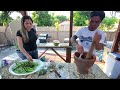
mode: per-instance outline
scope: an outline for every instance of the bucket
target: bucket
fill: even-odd
[[[81,54],[81,58],[79,58],[80,54],[81,53],[76,52],[74,54],[74,61],[77,67],[77,71],[82,74],[88,74],[89,70],[95,62],[96,60],[96,56],[92,54],[91,60],[90,58],[89,60],[85,59],[85,58],[87,54],[87,52],[84,52],[82,56]]]

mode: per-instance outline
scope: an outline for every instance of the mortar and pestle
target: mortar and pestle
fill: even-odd
[[[96,57],[93,53],[92,55],[95,45],[95,44],[96,43],[92,42],[91,46],[88,52],[81,53],[75,52],[74,55],[74,61],[77,67],[77,71],[82,74],[88,74],[89,70],[95,62],[96,61]]]

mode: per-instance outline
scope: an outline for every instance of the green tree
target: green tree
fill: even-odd
[[[51,17],[52,22],[52,26],[55,26],[55,23],[58,23],[59,25],[59,23],[64,21],[67,20],[68,20],[66,16],[60,15],[54,16],[54,13]]]
[[[59,21],[60,20],[56,19],[54,25],[57,31],[59,30],[59,25],[58,27]]]
[[[7,11],[1,11],[0,16],[0,23],[4,26],[5,26],[10,22],[13,20],[10,16],[10,14],[13,12]]]
[[[73,18],[73,22],[75,26],[85,26],[89,23],[88,22],[90,11],[74,11]]]
[[[62,15],[58,15],[54,17],[57,18],[59,21],[59,23],[64,21],[67,20],[67,17]]]
[[[57,39],[59,40],[58,34],[59,30],[59,21],[60,23],[59,19],[54,17],[54,18],[53,22],[55,27],[57,31]]]
[[[118,23],[119,20],[115,17],[105,17],[102,22],[99,28],[102,30],[109,30],[113,29],[114,25],[117,23]]]
[[[53,18],[51,17],[52,16],[48,14],[48,11],[36,11],[32,13],[32,18],[34,22],[38,24],[38,26],[51,26],[52,24]]]

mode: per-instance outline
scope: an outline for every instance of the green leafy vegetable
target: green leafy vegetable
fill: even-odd
[[[23,62],[16,63],[16,65],[12,70],[16,73],[20,74],[32,72],[34,69],[35,71],[35,69],[39,64],[35,62],[27,61]]]

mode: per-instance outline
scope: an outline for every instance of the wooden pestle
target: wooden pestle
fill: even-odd
[[[87,60],[92,58],[92,54],[95,46],[95,42],[92,42],[91,46],[86,56],[86,58]]]

